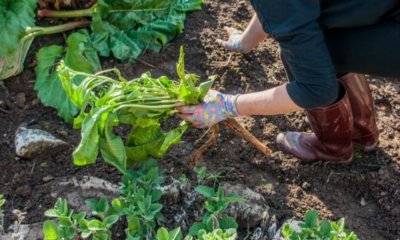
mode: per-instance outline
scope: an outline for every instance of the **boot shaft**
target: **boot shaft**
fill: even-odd
[[[337,163],[347,163],[352,160],[353,150],[353,144],[352,140],[353,130],[353,117],[349,99],[345,90],[343,90],[343,95],[339,101],[327,107],[316,108],[307,110],[306,111],[313,133],[308,133],[292,132],[282,133],[277,136],[277,143],[282,150],[293,155],[298,158],[306,162],[321,160]]]
[[[312,130],[321,144],[325,153],[329,153],[336,154],[344,151],[347,152],[349,148],[352,148],[353,124],[353,116],[351,107],[347,92],[345,89],[341,100],[327,107],[317,108],[306,110]]]
[[[340,78],[340,81],[346,89],[348,95],[352,110],[354,120],[354,124],[353,141],[360,145],[366,149],[375,147],[377,145],[379,132],[377,128],[376,121],[375,113],[374,102],[368,83],[364,75],[351,73]]]

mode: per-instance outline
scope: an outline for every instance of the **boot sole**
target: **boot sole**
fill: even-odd
[[[376,148],[378,144],[378,142],[370,146],[366,146],[359,144],[355,142],[354,143],[355,147],[359,148],[360,149],[364,152],[370,152],[376,149]]]
[[[353,155],[350,159],[342,161],[324,161],[329,163],[331,164],[342,165],[346,165],[350,164],[353,160]],[[322,159],[321,161],[323,161]]]

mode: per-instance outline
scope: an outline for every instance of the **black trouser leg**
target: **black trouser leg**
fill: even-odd
[[[336,69],[338,73],[346,73],[351,72],[369,74],[390,77],[400,77],[400,22],[392,21],[386,21],[372,25],[355,28],[330,30],[325,32],[326,42]]]

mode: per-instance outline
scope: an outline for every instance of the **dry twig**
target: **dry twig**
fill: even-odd
[[[215,143],[218,137],[219,130],[219,126],[217,123],[210,128],[211,130],[211,134],[208,140],[199,148],[194,151],[192,158],[192,166],[195,167],[197,166],[197,163],[200,158],[205,150],[210,146]]]
[[[269,155],[273,151],[266,146],[259,140],[247,130],[239,124],[236,120],[232,119],[228,119],[222,122],[222,123],[229,128],[233,130],[236,134],[249,142],[255,146],[259,151],[265,155]],[[219,126],[220,125],[216,124],[210,128],[211,134],[209,138],[205,144],[204,144],[199,148],[194,151],[192,158],[192,166],[195,167],[197,166],[197,163],[200,158],[205,150],[210,146],[215,143],[218,137],[219,130]]]
[[[225,126],[226,126],[233,130],[236,134],[243,138],[255,146],[259,151],[265,155],[268,155],[272,153],[272,151],[253,135],[247,130],[239,124],[236,120],[232,119],[228,119],[222,122]]]

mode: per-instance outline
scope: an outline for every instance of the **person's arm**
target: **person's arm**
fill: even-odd
[[[246,94],[241,95],[237,98],[236,103],[237,110],[239,115],[243,115],[247,116],[252,115],[271,115],[284,114],[293,112],[301,110],[302,108],[295,104],[291,99],[286,89],[286,84],[280,86],[263,91]]]
[[[269,34],[265,33],[259,20],[257,16],[257,14],[254,14],[249,24],[243,33],[241,39],[242,43],[245,48],[250,50],[258,46],[259,43],[265,39],[268,35]]]
[[[183,119],[192,123],[196,127],[202,128],[211,126],[228,118],[232,118],[241,115],[272,115],[289,113],[302,109],[292,101],[289,96],[286,89],[286,85],[282,85],[265,91],[264,91],[241,95],[237,95],[223,94],[214,90],[209,91],[201,104],[192,106],[184,106],[178,107],[178,115]]]
[[[244,53],[246,53],[257,47],[260,42],[268,36],[264,31],[260,22],[256,14],[254,14],[250,22],[246,28],[244,32],[238,30],[234,28],[228,27],[224,27],[230,38],[226,41],[217,38],[217,42],[227,49]]]

